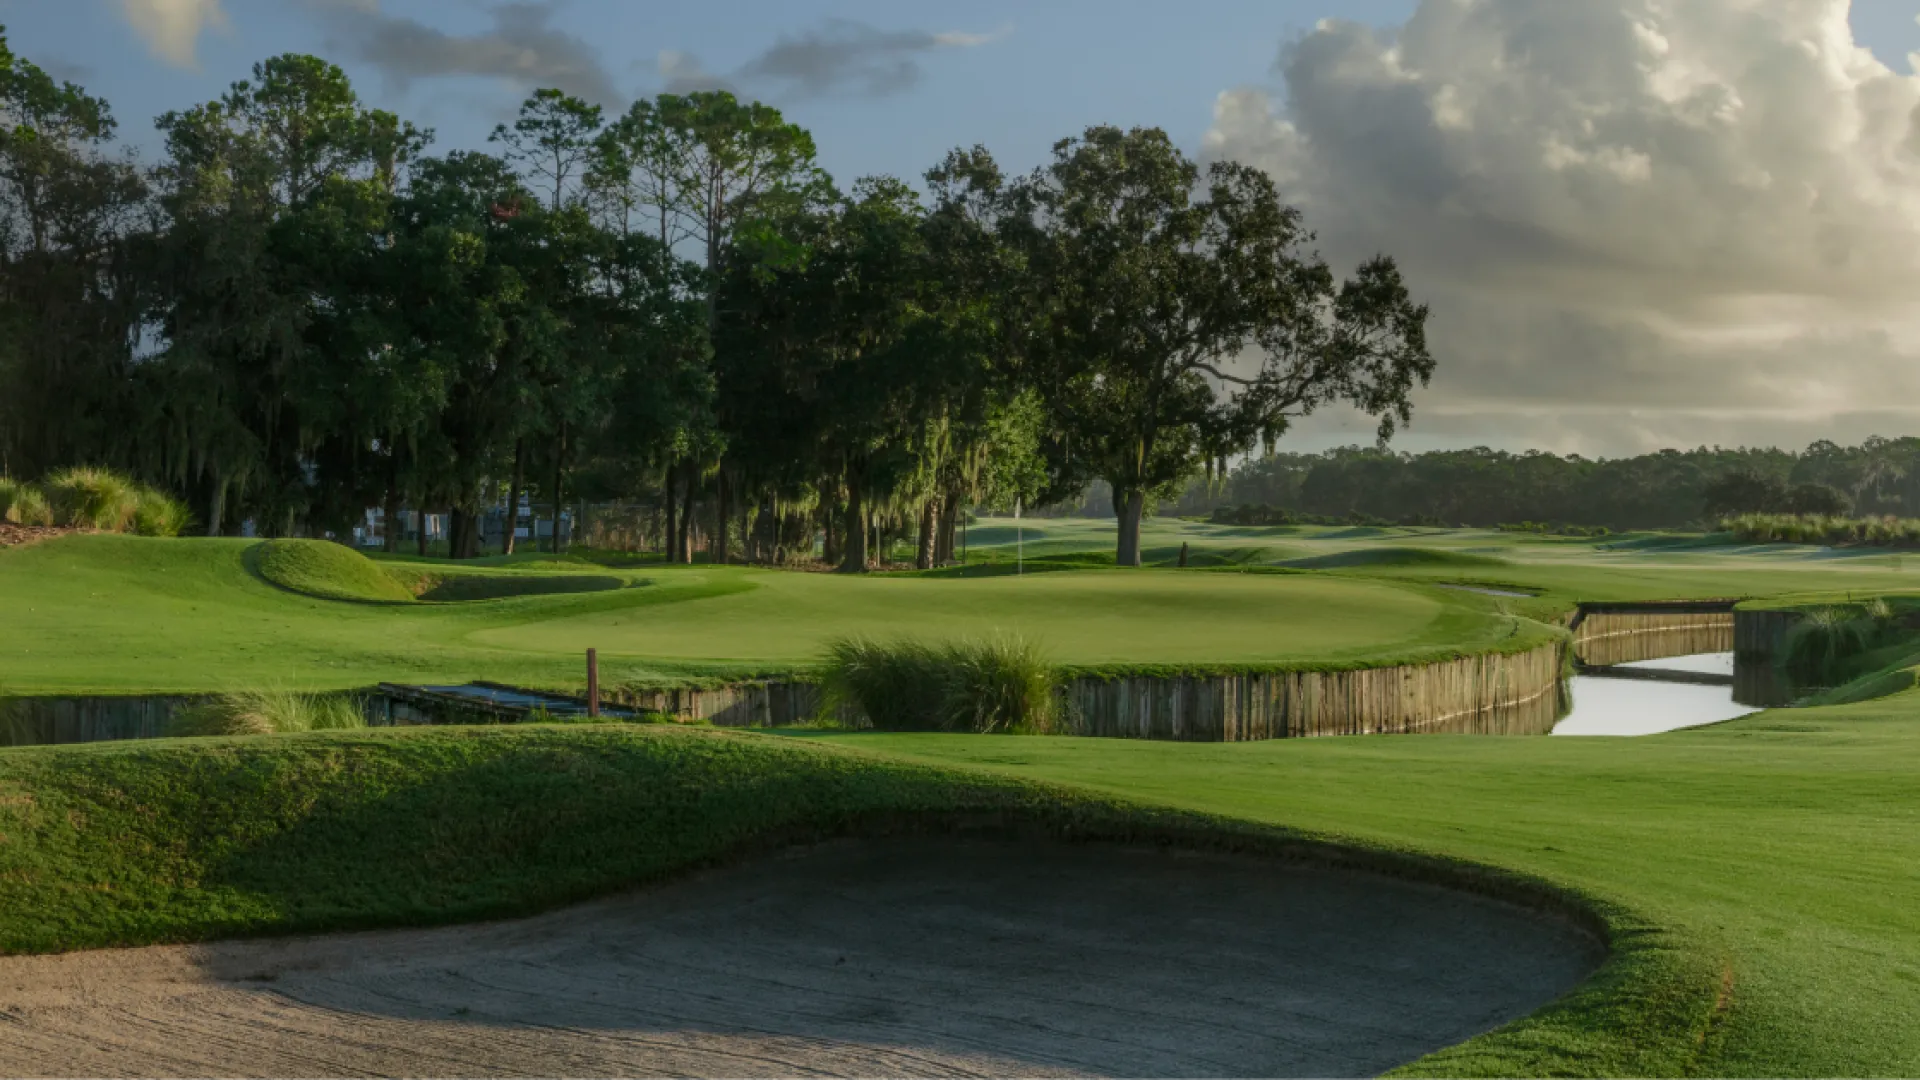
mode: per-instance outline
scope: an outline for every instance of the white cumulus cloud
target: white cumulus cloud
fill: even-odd
[[[191,68],[197,66],[196,50],[200,35],[209,28],[225,29],[229,24],[220,0],[120,0],[123,14],[155,55],[177,66]]]
[[[1389,32],[1331,20],[1283,48],[1279,68],[1285,95],[1240,88],[1218,98],[1206,153],[1264,165],[1307,213],[1329,255],[1348,261],[1382,250],[1399,257],[1415,288],[1434,305],[1432,340],[1441,370],[1416,415],[1416,429],[1455,442],[1492,441],[1611,453],[1704,442],[1751,443],[1884,434],[1920,434],[1920,77],[1890,70],[1852,39],[1846,0],[1424,0],[1406,25]]]

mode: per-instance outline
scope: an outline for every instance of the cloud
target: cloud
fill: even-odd
[[[987,34],[961,32],[885,31],[855,21],[832,19],[801,33],[782,35],[775,44],[727,76],[710,72],[692,54],[665,50],[658,55],[657,68],[664,91],[671,93],[750,86],[764,89],[776,96],[799,98],[838,95],[885,97],[912,88],[924,75],[921,57],[936,50],[977,47],[1005,36],[1005,30]]]
[[[583,39],[551,26],[552,4],[527,2],[505,3],[490,7],[493,28],[477,34],[451,34],[410,18],[382,13],[376,0],[308,0],[322,14],[336,39],[333,43],[402,85],[415,79],[454,76],[494,77],[522,90],[553,87],[617,109],[624,101],[593,47]]]
[[[709,72],[697,57],[689,53],[672,50],[663,50],[657,55],[656,68],[664,93],[680,95],[702,90],[721,90],[734,91],[735,85],[728,78]]]
[[[220,0],[119,0],[124,16],[146,43],[150,51],[173,65],[186,68],[197,68],[196,48],[202,32],[209,28],[225,30],[230,25]]]
[[[1643,0],[1424,0],[1408,23],[1392,33],[1329,20],[1281,50],[1283,96],[1248,87],[1220,95],[1205,153],[1263,165],[1306,212],[1328,254],[1348,262],[1380,250],[1394,254],[1435,313],[1431,337],[1441,370],[1416,413],[1417,430],[1456,432],[1465,443],[1506,431],[1564,449],[1615,453],[1717,440],[1733,443],[1868,434],[1845,426],[1869,417],[1888,436],[1920,431],[1920,201],[1920,77],[1893,72],[1852,40],[1846,0],[1729,0],[1709,4]]]

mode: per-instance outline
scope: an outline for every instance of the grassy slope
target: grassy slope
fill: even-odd
[[[1697,959],[1728,963],[1733,1002],[1700,1070],[1708,1074],[1857,1075],[1920,1073],[1920,828],[1920,696],[1909,695],[1844,707],[1772,712],[1720,726],[1640,739],[1339,739],[1220,745],[953,736],[841,735],[834,741],[888,755],[1080,785],[1172,806],[1491,863],[1594,893],[1642,913],[1678,935]],[[1436,1072],[1529,1072],[1537,1069],[1484,1044],[1443,1055],[1431,1064]],[[1535,1036],[1542,1046],[1565,1046],[1573,1039],[1548,1013]]]
[[[1104,795],[883,758],[775,736],[625,727],[527,728],[431,729],[0,750],[0,952],[131,944],[247,934],[431,923],[518,913],[646,881],[759,845],[862,828],[1036,828],[1056,836],[1202,844],[1342,863],[1564,905],[1571,894],[1526,879],[1442,859],[1302,842],[1299,833],[1150,807]],[[1501,1071],[1680,1073],[1691,1065],[1712,1015],[1713,971],[1669,933],[1637,926],[1633,913],[1613,910],[1618,947],[1609,967],[1543,1022],[1520,1025],[1471,1044]]]
[[[790,670],[811,663],[826,638],[846,633],[951,635],[1009,629],[1036,636],[1061,663],[1354,663],[1508,642],[1515,625],[1476,598],[1384,583],[1298,575],[1075,573],[969,582],[893,576],[862,580],[728,568],[687,568],[618,573],[635,587],[449,604],[373,604],[320,600],[272,587],[248,571],[249,542],[84,536],[0,552],[0,685],[15,693],[164,692],[252,686],[353,687],[380,681],[485,678],[564,688],[581,681],[580,650],[598,647],[607,682]],[[614,571],[566,572],[566,582],[600,582]]]
[[[414,594],[370,560],[339,544],[310,540],[269,540],[248,551],[257,573],[269,582],[291,591],[325,599],[368,602],[405,603],[414,601]]]

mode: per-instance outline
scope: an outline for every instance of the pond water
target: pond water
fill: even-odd
[[[1753,707],[1734,702],[1732,685],[1716,686],[1587,675],[1572,678],[1573,710],[1553,728],[1553,735],[1637,736],[1720,722],[1756,711]],[[1685,672],[1732,676],[1734,668],[1732,652],[1704,654],[1622,664],[1621,668]]]

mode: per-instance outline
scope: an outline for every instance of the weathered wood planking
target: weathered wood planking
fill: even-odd
[[[1584,665],[1603,666],[1703,653],[1734,651],[1734,600],[1628,604],[1583,604],[1572,624],[1575,655]]]

